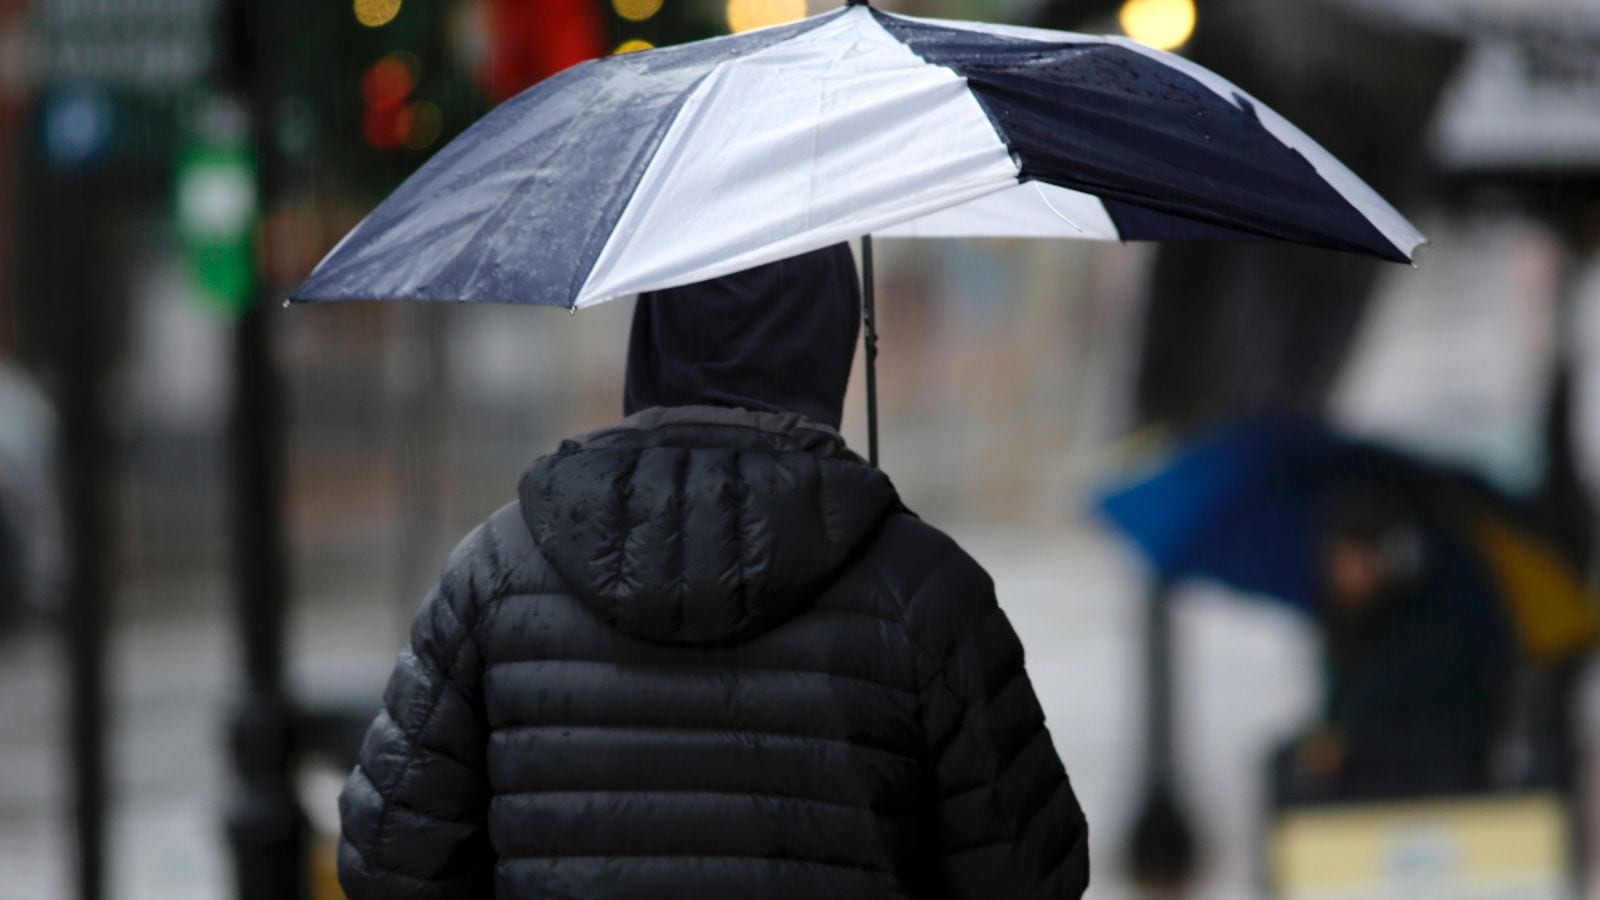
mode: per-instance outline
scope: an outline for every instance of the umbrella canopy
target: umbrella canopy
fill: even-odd
[[[1155,570],[1166,578],[1207,577],[1316,615],[1319,605],[1320,549],[1328,520],[1341,492],[1358,487],[1397,498],[1471,555],[1489,576],[1526,655],[1537,662],[1556,661],[1592,645],[1600,633],[1600,618],[1578,572],[1528,520],[1516,504],[1471,475],[1427,465],[1393,450],[1350,439],[1310,422],[1265,418],[1236,425],[1191,444],[1155,470],[1101,494],[1096,509],[1138,546]]]
[[[898,16],[855,4],[789,25],[582,64],[549,79],[497,108],[447,145],[345,237],[294,294],[294,300],[381,299],[519,302],[576,308],[643,291],[697,282],[860,236],[1015,236],[1105,239],[1268,238],[1407,261],[1423,237],[1371,189],[1301,131],[1230,83],[1193,63],[1119,38]]]

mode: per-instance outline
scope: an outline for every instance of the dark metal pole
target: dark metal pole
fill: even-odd
[[[1146,673],[1149,679],[1144,728],[1147,758],[1146,775],[1155,784],[1172,784],[1175,769],[1173,649],[1170,598],[1170,588],[1166,582],[1157,579],[1149,586],[1145,601],[1145,634],[1144,651],[1147,657]]]
[[[1197,858],[1196,838],[1177,792],[1174,725],[1175,713],[1170,587],[1166,581],[1152,581],[1145,599],[1144,668],[1147,676],[1144,733],[1145,757],[1143,795],[1128,843],[1128,867],[1136,885],[1170,894],[1189,884],[1194,875]]]
[[[107,653],[107,620],[113,588],[105,562],[115,556],[108,490],[110,435],[106,414],[104,390],[111,351],[107,273],[112,266],[99,225],[103,184],[86,177],[74,181],[73,175],[48,175],[40,214],[44,250],[40,278],[41,305],[53,310],[53,343],[61,374],[63,493],[70,571],[66,588],[64,634],[67,643],[73,832],[76,846],[75,888],[79,900],[99,900],[104,896],[106,843],[105,660]]]
[[[1594,583],[1596,576],[1596,529],[1594,501],[1579,471],[1577,421],[1580,399],[1577,381],[1580,361],[1572,339],[1565,336],[1555,344],[1555,357],[1545,400],[1543,423],[1545,473],[1536,501],[1552,529],[1561,549]],[[1563,255],[1558,283],[1557,315],[1568,323],[1576,316],[1579,300],[1580,265],[1571,253]]]
[[[869,462],[875,468],[879,466],[879,444],[876,363],[878,352],[877,341],[872,240],[870,235],[865,235],[861,238],[863,306],[863,333],[867,403]]]
[[[234,770],[232,801],[226,815],[234,858],[237,896],[245,900],[298,900],[306,895],[306,823],[291,780],[296,748],[293,711],[283,684],[286,584],[281,498],[282,410],[272,352],[271,327],[276,309],[264,265],[257,261],[253,299],[235,325],[233,413],[230,430],[233,491],[232,526],[235,591],[244,665],[242,689],[231,715],[230,740]],[[279,180],[271,130],[272,87],[269,70],[273,0],[231,0],[223,17],[223,45],[228,51],[222,83],[244,102],[258,153],[258,208],[268,211]]]
[[[270,313],[260,302],[242,316],[236,327],[235,409],[231,432],[234,494],[232,517],[237,610],[244,661],[243,686],[232,712],[229,730],[236,790],[226,816],[235,859],[237,896],[250,900],[275,900],[305,896],[305,826],[291,778],[295,747],[292,710],[283,686],[285,614],[284,552],[281,523],[279,458],[282,450],[279,399],[270,354]]]

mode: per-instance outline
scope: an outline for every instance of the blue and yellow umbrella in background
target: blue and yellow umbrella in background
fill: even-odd
[[[1097,498],[1096,510],[1135,544],[1162,579],[1209,578],[1248,593],[1266,596],[1315,616],[1320,614],[1320,547],[1338,496],[1357,487],[1396,498],[1421,521],[1472,557],[1492,584],[1523,659],[1535,664],[1555,664],[1590,650],[1600,638],[1600,612],[1582,574],[1540,528],[1536,515],[1468,473],[1432,465],[1395,450],[1344,436],[1317,422],[1269,417],[1242,422],[1192,442],[1151,470],[1112,487]]]

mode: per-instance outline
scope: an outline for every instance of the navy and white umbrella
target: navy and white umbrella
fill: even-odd
[[[497,108],[442,149],[337,245],[293,295],[297,301],[368,299],[488,301],[581,307],[644,290],[696,282],[859,236],[1007,236],[1137,240],[1265,237],[1407,262],[1424,238],[1372,189],[1290,123],[1216,74],[1183,59],[1120,38],[899,16],[854,4],[788,25],[582,64],[549,79]]]

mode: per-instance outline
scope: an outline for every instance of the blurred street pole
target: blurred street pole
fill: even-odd
[[[1146,692],[1143,729],[1145,753],[1140,815],[1135,822],[1127,850],[1128,867],[1140,887],[1158,894],[1177,894],[1193,878],[1197,861],[1196,836],[1182,805],[1176,770],[1176,743],[1174,739],[1176,716],[1175,647],[1172,639],[1171,584],[1161,579],[1151,580],[1145,602],[1144,649]]]
[[[51,343],[60,370],[63,494],[69,571],[64,604],[64,630],[68,662],[73,837],[76,847],[74,882],[78,900],[98,900],[105,896],[106,816],[106,691],[107,619],[114,604],[107,562],[117,557],[109,505],[111,430],[108,425],[104,391],[110,354],[111,273],[115,268],[101,225],[106,217],[105,186],[92,177],[51,172],[44,176],[32,220],[41,249],[38,284],[40,306],[53,311]]]
[[[254,274],[254,294],[235,324],[234,389],[230,428],[233,493],[231,516],[235,589],[244,667],[230,722],[233,780],[227,823],[234,858],[237,896],[245,900],[296,900],[306,895],[306,823],[291,779],[296,753],[293,710],[284,685],[286,573],[282,515],[282,409],[273,357],[272,326],[276,308],[265,266],[258,253]],[[273,0],[230,0],[220,16],[222,26],[220,82],[245,108],[258,156],[257,208],[269,212],[279,178],[271,124],[273,96],[269,47],[276,33],[272,13],[282,5]]]
[[[107,618],[115,603],[108,562],[117,556],[111,499],[111,440],[104,390],[113,350],[113,288],[117,266],[104,226],[111,206],[107,178],[48,127],[64,99],[45,89],[38,94],[37,119],[47,122],[37,142],[21,143],[28,129],[0,130],[3,139],[18,141],[0,153],[16,154],[28,171],[14,182],[22,198],[21,219],[32,227],[19,231],[17,267],[29,269],[28,287],[45,336],[42,343],[57,381],[56,400],[61,422],[61,492],[65,548],[69,565],[60,616],[67,669],[68,748],[73,891],[78,900],[100,900],[105,896],[106,822],[106,694]],[[22,105],[0,96],[0,124],[22,124]],[[8,23],[22,20],[21,3],[4,3],[0,8]],[[8,303],[3,313],[10,319],[18,308]],[[79,108],[92,113],[102,108],[92,104]],[[8,206],[14,199],[0,198],[0,206]]]
[[[1543,410],[1544,473],[1537,500],[1562,551],[1592,580],[1594,574],[1595,524],[1593,503],[1578,464],[1577,395],[1578,361],[1570,338],[1562,336],[1555,343],[1553,366]],[[1575,316],[1577,263],[1567,262],[1562,273],[1557,321],[1570,322]]]
[[[107,893],[107,739],[111,709],[106,699],[109,621],[116,607],[114,568],[118,553],[115,507],[113,375],[128,311],[128,273],[119,238],[119,214],[133,208],[163,181],[150,168],[161,142],[164,102],[199,74],[193,25],[205,0],[151,4],[137,0],[101,0],[94,4],[0,0],[0,50],[32,49],[37,66],[0,65],[0,141],[14,141],[29,171],[17,181],[25,205],[14,264],[26,274],[26,286],[0,311],[10,338],[29,334],[24,353],[41,346],[61,418],[60,485],[68,569],[60,617],[66,665],[74,893],[83,900],[99,900]],[[29,117],[22,116],[13,96],[38,78]],[[13,196],[0,197],[0,207],[8,206]]]
[[[233,519],[234,569],[244,662],[243,682],[231,712],[230,735],[235,788],[227,816],[234,857],[238,895],[243,900],[274,900],[304,896],[306,824],[295,793],[292,776],[295,755],[294,714],[283,685],[285,600],[278,458],[281,451],[279,399],[270,357],[269,315],[258,306],[242,316],[236,331],[235,409],[232,425],[234,497]]]

